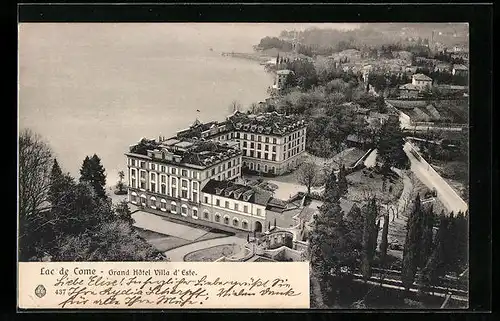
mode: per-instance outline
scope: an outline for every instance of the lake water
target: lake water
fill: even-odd
[[[245,107],[254,102],[261,101],[267,97],[266,88],[272,83],[272,79],[257,62],[221,56],[220,51],[250,51],[260,38],[270,33],[270,28],[231,27],[218,25],[207,27],[193,25],[123,24],[25,24],[20,27],[19,62],[19,127],[32,129],[43,136],[51,146],[63,169],[78,178],[81,164],[86,155],[98,154],[107,172],[107,184],[116,184],[118,170],[126,170],[125,151],[142,137],[156,138],[160,135],[172,135],[178,130],[188,127],[198,115],[203,122],[214,119],[221,120],[230,112],[229,105],[235,99]],[[275,28],[277,34],[283,27]]]

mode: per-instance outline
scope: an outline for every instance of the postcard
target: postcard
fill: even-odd
[[[468,308],[468,216],[469,28],[465,23],[20,23],[19,27],[18,246],[18,309],[201,309],[205,308],[306,309]]]

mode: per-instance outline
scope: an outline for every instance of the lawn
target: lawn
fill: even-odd
[[[220,245],[192,252],[188,254],[184,257],[184,261],[189,262],[212,262],[224,256],[228,257],[237,253],[242,250],[241,246],[234,244],[228,244],[224,245]]]
[[[352,173],[347,176],[347,179],[349,183],[348,193],[345,198],[354,202],[361,202],[366,200],[367,196],[374,196],[383,203],[396,201],[401,195],[403,188],[403,183],[401,178],[394,173],[390,175],[386,184],[386,191],[382,191],[383,183],[383,175],[377,172],[376,169],[364,169]]]

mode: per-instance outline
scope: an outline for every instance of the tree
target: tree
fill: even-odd
[[[101,163],[100,158],[95,154],[91,157],[86,157],[83,162],[82,166],[80,170],[80,182],[88,182],[94,189],[96,193],[99,197],[106,197],[105,187],[106,183],[106,179],[105,170]]]
[[[348,214],[347,213],[346,222],[351,233],[352,240],[354,244],[357,244],[357,248],[361,251],[362,245],[364,225],[364,218],[359,207],[355,204],[354,204]]]
[[[406,227],[407,231],[403,251],[402,274],[402,282],[406,290],[409,290],[414,282],[419,262],[419,253],[421,249],[421,219],[422,211],[421,206],[420,197],[418,194],[414,203],[413,210],[408,218]]]
[[[237,112],[235,111],[240,111],[241,109],[241,105],[238,101],[234,100],[230,103],[229,108],[229,112],[232,113]]]
[[[49,199],[50,179],[52,160],[52,155],[50,147],[45,143],[39,135],[28,129],[21,131],[19,136],[18,183],[18,204],[19,234],[18,238],[19,244],[19,259],[25,261],[44,251],[43,238],[45,225],[43,225],[48,215],[49,208],[47,203]]]
[[[346,195],[348,191],[348,182],[346,176],[346,169],[344,164],[343,163],[339,170],[338,181],[339,191],[342,196]]]
[[[423,210],[423,215],[421,231],[422,229],[422,241],[421,256],[419,264],[419,268],[424,268],[430,257],[432,253],[433,247],[433,237],[434,217],[433,206],[431,205],[427,210]]]
[[[19,213],[20,219],[28,219],[29,216],[36,216],[42,208],[42,206],[48,199],[48,193],[50,186],[50,177],[52,161],[52,153],[50,148],[42,139],[39,135],[27,129],[20,133],[19,138],[19,172],[18,176],[19,182]]]
[[[378,228],[376,223],[376,219],[378,215],[378,210],[376,200],[375,198],[372,198],[363,208],[362,212],[364,217],[364,222],[362,242],[363,247],[362,258],[362,262],[361,269],[365,282],[371,275],[371,268],[373,260],[375,254],[376,244],[376,239],[378,232]]]
[[[132,225],[135,221],[132,217],[132,213],[130,209],[126,200],[123,200],[115,206],[115,211],[119,219],[120,219]]]
[[[384,173],[388,173],[391,167],[406,168],[408,160],[403,150],[404,140],[404,134],[400,127],[399,119],[396,117],[390,117],[382,126],[377,144],[377,157],[381,158],[383,162],[383,167]]]
[[[426,288],[431,285],[437,285],[440,277],[446,273],[446,265],[447,255],[446,240],[448,237],[448,220],[442,211],[439,220],[439,226],[438,231],[434,240],[434,245],[433,250],[420,275],[419,280],[420,287],[419,291],[426,292]]]
[[[348,271],[353,271],[359,263],[359,253],[349,237],[349,230],[343,219],[343,213],[338,202],[334,202],[326,201],[320,209],[320,213],[315,218],[309,239],[309,250],[310,260],[313,272],[319,279],[328,303],[333,304],[343,296],[343,292],[347,291],[353,275]]]
[[[385,262],[387,253],[388,245],[389,215],[389,213],[385,213],[384,216],[384,221],[383,225],[381,241],[379,249],[380,251],[380,265],[383,266]]]
[[[297,172],[297,178],[299,183],[306,186],[307,190],[307,194],[311,194],[311,187],[316,186],[320,182],[321,176],[318,167],[315,163],[309,162],[304,162],[299,168]]]

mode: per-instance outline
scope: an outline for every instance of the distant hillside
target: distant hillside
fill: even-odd
[[[263,49],[276,48],[283,51],[290,51],[293,39],[297,39],[301,45],[313,48],[321,55],[321,48],[327,48],[328,53],[354,48],[359,49],[365,47],[378,47],[383,45],[399,43],[409,45],[437,45],[449,47],[458,46],[463,46],[468,47],[468,24],[444,23],[369,23],[365,24],[361,24],[359,28],[350,30],[311,28],[298,32],[286,30],[282,31],[279,37],[266,37],[261,40],[257,47]]]

